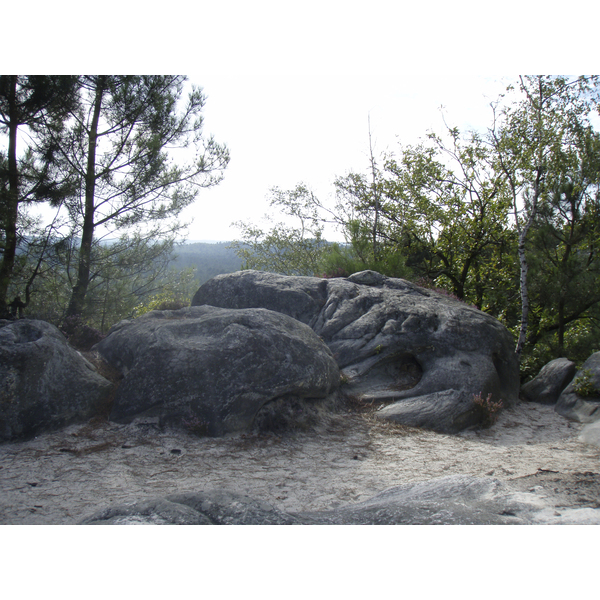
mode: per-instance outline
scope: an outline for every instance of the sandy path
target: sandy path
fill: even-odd
[[[25,442],[0,445],[0,524],[72,524],[108,505],[174,493],[221,488],[262,499],[287,512],[322,510],[362,500],[393,486],[452,474],[491,475],[500,479],[511,480],[541,472],[557,472],[563,475],[600,471],[600,448],[582,443],[578,438],[582,426],[557,416],[552,407],[523,403],[501,415],[499,422],[489,430],[464,432],[458,435],[444,435],[413,429],[379,424],[367,415],[349,414],[338,416],[321,432],[241,436],[222,439],[199,438],[185,433],[159,432],[151,423],[125,426],[107,423],[97,426],[75,426]]]

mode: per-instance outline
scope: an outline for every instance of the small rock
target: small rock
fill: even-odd
[[[592,423],[600,419],[600,352],[596,352],[587,359],[570,383],[561,394],[555,407],[556,412],[562,416],[574,421],[585,423]],[[581,396],[576,391],[579,378],[589,376],[590,383],[597,392],[587,396]]]
[[[559,358],[550,362],[544,366],[536,377],[521,387],[521,393],[525,400],[547,404],[556,404],[560,395],[567,386],[574,378],[576,371],[576,364],[566,358]]]

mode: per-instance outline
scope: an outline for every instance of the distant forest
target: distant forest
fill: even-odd
[[[195,269],[195,279],[200,285],[219,274],[235,272],[242,268],[242,259],[236,255],[235,249],[229,248],[230,242],[222,242],[220,243],[187,243],[177,246],[174,250],[173,258],[169,266],[178,271],[191,268]]]

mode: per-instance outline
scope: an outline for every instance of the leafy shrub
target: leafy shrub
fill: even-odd
[[[321,256],[319,272],[323,273],[322,277],[330,278],[335,277],[346,277],[358,272],[366,270],[373,270],[389,277],[407,278],[411,271],[406,267],[404,258],[400,252],[382,248],[378,260],[373,257],[369,244],[360,244],[355,240],[350,244],[343,245],[335,243],[331,244],[325,248]]]
[[[584,398],[595,396],[600,396],[600,390],[596,389],[595,383],[592,379],[593,375],[590,369],[586,369],[579,373],[573,382],[573,388],[577,395]]]
[[[146,302],[137,306],[134,311],[134,317],[138,317],[151,311],[156,310],[176,310],[190,306],[190,301],[179,294],[174,293],[171,291],[166,291],[152,297]]]

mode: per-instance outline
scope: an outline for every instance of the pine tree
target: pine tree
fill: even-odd
[[[33,202],[48,201],[57,204],[70,191],[69,182],[59,180],[55,171],[51,144],[47,143],[50,125],[60,121],[73,105],[76,78],[69,76],[34,76],[2,75],[0,79],[0,131],[8,136],[7,153],[0,156],[0,317],[10,316],[11,310],[24,307],[28,300],[23,303],[18,296],[9,302],[8,293],[15,274],[15,261],[19,240],[23,236],[18,226],[23,206]],[[29,145],[24,152],[19,152],[19,128],[25,128],[28,134]],[[38,144],[45,145],[45,151],[40,154]]]
[[[103,238],[118,240],[122,248],[126,249],[128,238],[139,244],[140,238],[165,243],[167,251],[179,230],[173,219],[196,199],[200,189],[216,185],[221,179],[229,159],[228,148],[202,135],[203,123],[201,112],[205,104],[205,98],[201,90],[192,86],[186,95],[184,107],[180,107],[187,81],[185,76],[101,76],[81,77],[78,108],[71,112],[68,126],[54,137],[52,144],[57,151],[62,169],[78,182],[79,192],[70,199],[67,206],[74,226],[73,235],[79,242],[77,271],[66,316],[83,315],[90,282],[102,276],[101,256],[107,254],[94,251]],[[196,155],[189,160],[186,149]]]

